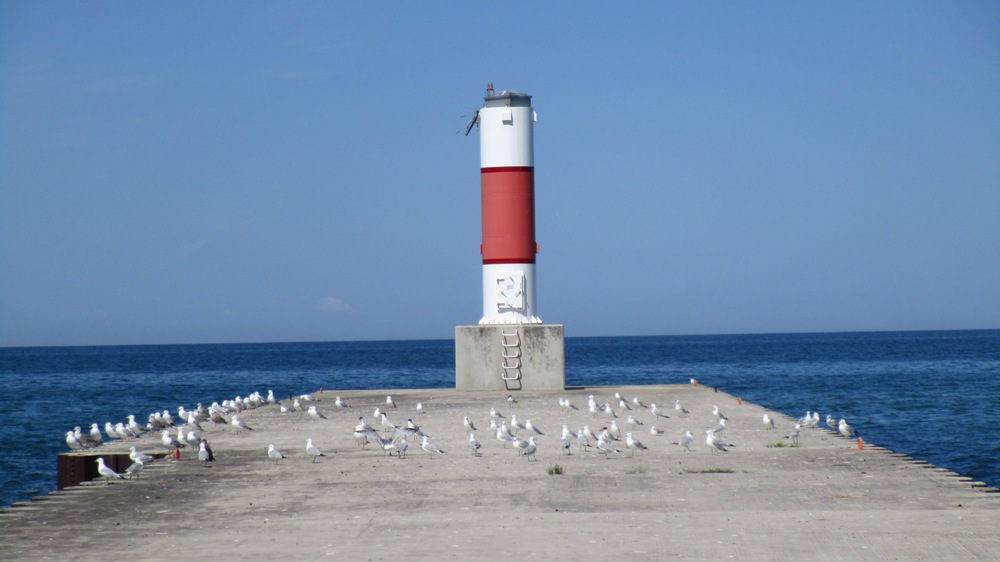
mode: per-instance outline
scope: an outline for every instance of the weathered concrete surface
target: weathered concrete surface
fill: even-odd
[[[534,391],[563,390],[565,382],[564,326],[548,324],[484,325],[456,327],[456,389],[460,391],[488,392],[493,391]],[[521,375],[518,380],[505,381],[501,375],[506,372],[508,376]],[[503,370],[503,364],[517,366],[516,370]],[[505,347],[504,342],[518,344],[513,347]]]
[[[653,386],[645,387],[572,389],[564,392],[521,393],[512,408],[504,399],[508,393],[477,394],[443,390],[390,391],[400,408],[388,413],[398,423],[412,417],[445,453],[429,458],[414,441],[403,460],[357,447],[350,434],[357,418],[384,404],[386,392],[340,392],[354,408],[338,411],[328,390],[318,404],[330,419],[312,422],[303,412],[280,414],[273,407],[245,412],[243,417],[256,431],[237,436],[229,428],[207,431],[219,461],[205,468],[186,450],[180,461],[155,461],[138,481],[88,484],[0,514],[0,560],[130,559],[177,560],[228,557],[256,560],[337,558],[347,560],[457,559],[810,560],[1000,560],[1000,497],[942,470],[873,447],[858,451],[857,444],[816,428],[804,431],[799,448],[767,447],[782,440],[793,420],[772,413],[779,430],[766,431],[760,421],[763,409],[701,386]],[[607,403],[615,391],[666,407],[671,419],[655,421],[647,410],[631,412],[645,423],[637,434],[648,449],[630,458],[624,452],[606,459],[591,450],[563,457],[557,449],[560,425],[601,427],[607,422],[585,413],[588,393]],[[543,430],[536,462],[528,461],[494,439],[488,428],[488,410],[495,405],[505,416],[529,419]],[[718,404],[731,421],[722,436],[734,445],[727,453],[712,455],[704,443],[704,430],[714,424],[711,405]],[[461,421],[468,414],[477,425],[483,456],[472,457]],[[312,464],[303,451],[307,436],[329,455]],[[685,426],[696,436],[690,453],[673,444]],[[288,456],[276,465],[264,453],[271,442]],[[678,420],[671,405],[679,397],[692,415]],[[570,412],[558,406],[558,397],[567,396],[582,410]],[[138,447],[149,452],[160,450],[158,439],[146,437]],[[647,431],[651,423],[666,429],[666,436],[653,437]],[[555,463],[565,468],[562,475],[546,474]],[[624,432],[628,413],[615,408]],[[420,400],[428,413],[419,416],[413,406]],[[865,420],[852,420],[863,432]]]

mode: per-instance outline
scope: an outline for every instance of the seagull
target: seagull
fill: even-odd
[[[631,414],[629,414],[627,421],[629,423],[633,426],[633,428],[644,425],[641,421],[637,419]]]
[[[397,456],[397,458],[401,459],[408,449],[409,446],[407,440],[404,438],[391,441],[392,450],[394,450]],[[390,456],[392,455],[392,451],[390,451]]]
[[[798,423],[802,425],[809,425],[812,419],[812,413],[810,409],[805,415],[797,420],[797,424]]]
[[[185,438],[185,442],[189,445],[193,447],[198,447],[202,439],[196,433],[193,429],[187,433]]]
[[[71,450],[80,450],[84,448],[82,444],[74,435],[74,432],[71,430],[66,432],[66,441]]]
[[[610,417],[614,418],[618,417],[616,413],[614,412],[609,403],[605,403],[604,407],[603,408],[604,413]]]
[[[598,438],[586,424],[580,434],[582,435],[588,440],[598,441]]]
[[[101,444],[103,441],[102,436],[97,424],[93,423],[91,426],[89,434],[92,441],[93,441],[97,444]]]
[[[728,419],[720,410],[718,406],[717,405],[713,405],[713,416],[714,414],[717,418],[724,419]]]
[[[857,436],[857,432],[855,430],[851,425],[847,423],[845,419],[840,419],[838,425],[838,430],[841,435],[845,437],[850,438]]]
[[[198,459],[202,462],[214,462],[215,460],[214,455],[212,450],[209,446],[207,441],[202,440],[199,445]]]
[[[591,413],[593,417],[597,417],[599,411],[596,402],[595,402],[591,400],[588,404],[588,409],[590,413]]]
[[[338,395],[335,399],[335,406],[339,408],[350,408],[351,406],[344,400],[339,396]]]
[[[590,444],[588,439],[582,429],[577,435],[576,440],[578,446],[585,450],[589,448]]]
[[[613,446],[613,445],[603,439],[599,439],[597,442],[597,446],[598,452],[606,455],[606,458],[609,458],[610,453],[617,453],[621,452]]]
[[[114,427],[110,422],[106,422],[104,428],[105,432],[109,439],[122,439],[123,437],[118,434]]]
[[[267,452],[268,457],[274,460],[276,465],[279,460],[286,457],[276,449],[273,444],[269,444]]]
[[[621,431],[618,426],[616,422],[618,420],[612,420],[608,428],[609,433],[617,439],[615,440],[620,439],[621,435]]]
[[[678,416],[685,417],[689,416],[690,412],[682,405],[680,400],[676,398],[674,408]]]
[[[228,424],[229,422],[220,411],[212,410],[210,413],[210,418],[215,426]]]
[[[665,418],[670,418],[663,411],[659,409],[655,403],[651,403],[649,408],[651,413],[655,416]]]
[[[383,429],[388,432],[395,430],[397,426],[390,421],[385,413],[381,413],[380,417],[381,419],[380,423]]]
[[[153,457],[144,453],[137,451],[135,447],[131,445],[129,455],[130,459],[134,462],[146,462],[154,459]]]
[[[655,426],[651,426],[649,431],[651,435],[656,436],[662,436],[664,433],[664,431],[660,429]]]
[[[144,462],[141,460],[136,460],[126,468],[126,473],[130,481],[134,475],[136,479],[139,479],[139,475],[144,468]]]
[[[307,412],[310,417],[317,421],[321,419],[329,419],[320,411],[319,411],[315,405],[310,405]]]
[[[418,414],[425,414],[426,412],[422,403],[423,402],[417,402],[415,409],[417,410]]]
[[[170,434],[169,430],[167,430],[162,433],[161,440],[162,444],[169,450],[173,450],[178,449],[184,445],[179,442],[175,437]],[[178,432],[181,431],[179,427]]]
[[[686,451],[691,451],[690,445],[693,441],[693,436],[689,430],[685,429],[682,437],[677,444],[680,446],[684,447]]]
[[[713,454],[717,454],[719,452],[728,452],[721,440],[719,440],[712,430],[706,430],[706,444],[711,450]]]
[[[572,440],[569,435],[564,435],[560,441],[560,448],[562,453],[568,455],[572,455],[571,448],[572,444]]]
[[[577,434],[573,432],[568,428],[567,424],[562,424],[561,437],[565,439],[566,438],[577,438]]]
[[[468,432],[472,432],[476,431],[476,428],[473,423],[469,418],[470,417],[466,416],[465,415],[463,423]]]
[[[796,423],[793,429],[789,433],[785,438],[791,440],[792,443],[796,444],[799,442],[799,438],[801,434],[801,423]]]
[[[509,430],[506,430],[506,426],[505,423],[502,427],[497,429],[496,434],[496,439],[502,441],[504,444],[504,448],[506,448],[508,443],[514,442],[515,438],[509,433]]]
[[[632,409],[630,405],[623,399],[618,399],[618,403],[620,410],[625,411],[631,411]]]
[[[495,409],[495,407],[491,407],[490,411],[490,415],[492,418],[499,419],[504,419],[504,417],[500,412]]]
[[[313,443],[312,438],[307,438],[305,447],[306,453],[312,457],[312,462],[315,462],[317,457],[325,456]]]
[[[523,449],[523,454],[530,462],[532,457],[534,457],[537,450],[537,447],[534,441],[534,436],[529,436],[527,444]],[[535,457],[534,461],[537,461],[537,457]]]
[[[123,479],[123,477],[105,464],[103,457],[98,457],[96,461],[98,465],[98,472],[100,476],[105,478],[108,485],[111,478],[119,479]]]
[[[230,420],[230,424],[236,429],[236,433],[239,434],[241,430],[245,430],[252,431],[253,429],[246,424],[237,414],[233,414],[232,418]]]
[[[538,435],[543,435],[545,434],[532,424],[531,419],[525,421],[525,429],[530,432],[532,432]]]
[[[391,396],[386,396],[386,398],[385,402],[388,407],[397,408],[397,407]]]
[[[647,450],[647,447],[637,440],[633,438],[631,431],[626,434],[626,447],[630,449],[630,456],[634,456],[635,450]]]
[[[481,445],[475,436],[474,432],[469,435],[468,447],[472,450],[473,456],[478,456]]]
[[[512,414],[511,419],[511,427],[515,429],[526,430],[526,426],[523,424],[517,421],[516,416],[516,414]]]
[[[509,394],[506,400],[511,408],[513,408],[513,405],[517,403],[518,401],[514,398],[512,394]]]
[[[276,404],[277,402],[273,390],[268,389],[266,401],[270,404]]]
[[[302,406],[299,398],[295,398],[293,401],[292,408],[291,406],[292,411],[297,411],[302,409]]]
[[[727,418],[719,418],[718,423],[708,430],[714,434],[724,431],[726,428],[726,424]]]
[[[578,410],[580,409],[569,400],[571,399],[565,398],[566,399],[560,398],[560,406],[561,406],[570,410]]]
[[[186,421],[187,425],[196,428],[200,431],[204,431],[203,427],[200,424],[200,420],[195,416],[193,412],[188,412],[188,417]],[[131,429],[131,424],[129,425],[130,429]]]
[[[819,412],[814,412],[811,421],[808,422],[808,425],[812,427],[817,427],[819,424],[820,420],[820,416]]]
[[[762,422],[766,430],[770,430],[775,429],[775,423],[770,417],[768,413],[764,413],[762,416]]]
[[[826,423],[828,427],[834,431],[838,431],[838,424],[836,419],[832,416],[828,414],[826,419]]]
[[[637,396],[632,399],[632,403],[637,407],[644,409],[647,407]]]
[[[429,441],[428,437],[426,435],[422,437],[421,449],[428,453],[429,457],[434,455],[435,453],[443,455],[444,451],[440,449]]]

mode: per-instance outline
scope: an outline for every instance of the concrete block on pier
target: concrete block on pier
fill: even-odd
[[[504,325],[456,326],[456,389],[460,391],[476,391],[561,390],[565,388],[564,326],[540,324],[512,324]]]

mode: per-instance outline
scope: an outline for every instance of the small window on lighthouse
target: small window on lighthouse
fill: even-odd
[[[503,109],[501,113],[502,121],[505,124],[512,124],[513,119],[512,118],[512,111],[509,109]]]

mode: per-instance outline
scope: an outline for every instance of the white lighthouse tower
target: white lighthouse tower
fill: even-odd
[[[535,237],[533,127],[536,117],[531,105],[531,97],[522,93],[507,91],[495,93],[488,89],[483,108],[479,112],[482,208],[483,314],[480,324],[542,324],[536,314],[537,306],[535,290],[535,257],[538,247]]]
[[[491,84],[487,89],[483,107],[478,110],[466,129],[466,135],[478,124],[480,135],[480,155],[482,238],[480,249],[482,260],[482,316],[477,326],[460,326],[456,328],[456,387],[460,390],[482,390],[563,389],[565,380],[563,325],[544,325],[537,313],[536,282],[536,255],[538,251],[535,233],[533,128],[537,118],[531,104],[531,96],[515,91],[494,92]]]

